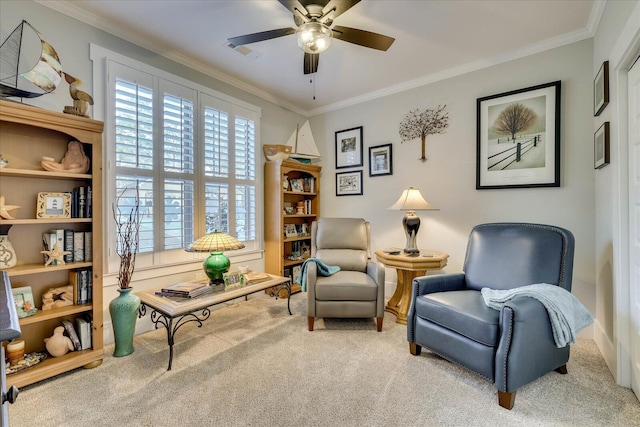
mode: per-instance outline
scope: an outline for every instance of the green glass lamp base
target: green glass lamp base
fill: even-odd
[[[204,261],[203,265],[205,273],[210,280],[210,284],[214,284],[223,283],[223,274],[227,272],[230,266],[230,261],[221,251],[215,251]]]

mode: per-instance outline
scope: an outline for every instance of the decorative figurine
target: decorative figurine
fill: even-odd
[[[63,326],[59,326],[54,329],[54,332],[52,336],[44,339],[46,346],[47,351],[54,357],[59,357],[64,355],[68,352],[74,350],[74,346],[70,338],[64,335],[65,328]]]
[[[9,164],[8,160],[4,159],[3,155],[0,152],[0,168],[3,168]]]
[[[70,84],[69,89],[70,95],[73,99],[73,107],[69,106],[65,106],[64,111],[66,113],[73,114],[88,118],[87,112],[88,110],[88,106],[94,104],[93,98],[87,93],[78,89],[83,83],[80,79],[74,77],[65,72],[64,74],[66,82]]]
[[[45,266],[48,266],[54,262],[52,261],[56,261],[56,265],[65,265],[64,256],[72,253],[69,251],[64,251],[60,250],[58,243],[55,244],[52,250],[48,251],[44,250],[40,252],[48,256],[47,262],[46,260]]]
[[[73,288],[72,284],[67,286],[64,286],[50,289],[42,295],[42,302],[43,300],[42,310],[47,310],[58,307],[62,307],[74,304],[73,295]]]
[[[89,170],[90,164],[90,159],[85,155],[82,143],[75,141],[70,141],[68,144],[68,149],[60,163],[57,163],[54,158],[45,156],[42,157],[41,165],[44,170],[54,172],[85,173]]]
[[[5,219],[15,219],[8,212],[8,211],[13,210],[20,208],[20,206],[14,205],[6,205],[5,202],[5,198],[4,196],[0,196],[0,218]]]

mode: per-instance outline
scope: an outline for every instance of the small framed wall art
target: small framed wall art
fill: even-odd
[[[37,199],[37,211],[36,216],[38,219],[57,218],[71,218],[71,193],[66,193],[40,192]]]
[[[369,147],[369,177],[388,175],[392,175],[392,144],[385,144],[383,145]]]
[[[363,126],[353,128],[336,132],[335,135],[336,162],[336,169],[363,166]]]
[[[610,151],[609,128],[609,122],[605,122],[594,134],[594,168],[597,169],[601,168],[610,163]]]
[[[359,195],[363,195],[362,180],[362,169],[357,171],[336,173],[336,196]]]
[[[609,61],[604,61],[599,70],[594,81],[594,116],[599,116],[609,103]]]

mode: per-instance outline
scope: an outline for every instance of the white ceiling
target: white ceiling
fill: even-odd
[[[303,74],[303,53],[297,46],[294,34],[245,46],[253,52],[246,57],[227,46],[227,38],[257,32],[286,27],[295,27],[291,13],[276,0],[181,0],[78,0],[74,1],[38,1],[43,4],[269,100],[308,116],[506,61],[522,56],[592,37],[604,7],[604,1],[582,0],[501,0],[497,1],[363,0],[337,18],[335,24],[380,33],[397,39],[388,51],[383,52],[336,40],[320,57],[318,72],[313,77]]]

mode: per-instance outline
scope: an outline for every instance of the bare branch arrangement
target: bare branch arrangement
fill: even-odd
[[[420,138],[422,143],[420,160],[427,161],[426,152],[426,139],[427,135],[444,133],[448,125],[448,112],[444,112],[446,104],[435,109],[426,109],[422,111],[418,109],[413,110],[404,116],[399,129],[399,133],[402,139],[402,143],[418,138]]]
[[[139,233],[140,223],[138,187],[136,187],[134,201],[128,213],[121,211],[121,200],[126,193],[131,193],[133,189],[124,189],[117,197],[115,203],[111,205],[116,226],[116,252],[121,259],[119,270],[118,285],[120,289],[128,289],[134,272],[136,256],[139,246]]]

